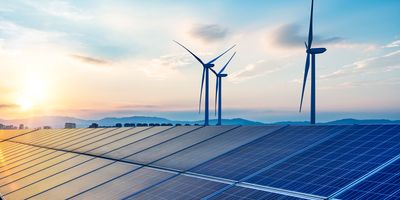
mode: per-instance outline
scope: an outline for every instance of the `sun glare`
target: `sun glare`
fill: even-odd
[[[29,76],[23,80],[21,84],[16,102],[19,106],[22,111],[27,111],[40,104],[47,98],[47,87],[46,83],[41,77],[37,76]]]

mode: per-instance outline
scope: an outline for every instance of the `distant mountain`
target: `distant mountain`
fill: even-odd
[[[323,124],[334,124],[338,125],[347,124],[400,124],[400,120],[395,120],[377,119],[371,119],[361,120],[349,118],[350,119],[344,119],[328,122]]]
[[[167,123],[176,124],[178,123],[183,125],[186,124],[203,124],[205,121],[186,121],[172,120],[164,118],[158,117],[139,116],[123,117],[109,117],[98,120],[89,120],[76,118],[72,117],[56,116],[43,116],[41,117],[37,117],[22,119],[8,120],[4,120],[0,119],[0,124],[18,126],[19,124],[23,124],[28,127],[33,128],[45,126],[50,126],[54,128],[63,128],[66,122],[76,123],[77,127],[88,127],[90,124],[95,123],[99,124],[101,126],[113,126],[117,123],[160,123],[158,124]],[[339,125],[346,124],[400,124],[400,120],[372,119],[365,120],[351,119],[342,119],[329,122],[321,123],[319,124],[335,124]],[[223,119],[222,122],[225,125],[252,125],[275,124],[286,124],[299,125],[310,124],[306,121],[287,121],[272,123],[265,123],[248,120],[240,118],[236,118],[232,119]],[[212,126],[217,123],[217,120],[214,119],[209,121]]]

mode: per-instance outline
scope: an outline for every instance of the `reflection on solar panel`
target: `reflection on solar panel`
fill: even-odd
[[[0,194],[7,199],[119,199],[259,199],[324,199],[328,198],[347,199],[400,199],[400,125],[362,125],[334,126],[318,125],[316,126],[218,126],[212,127],[192,126],[80,129],[24,130],[0,130]]]

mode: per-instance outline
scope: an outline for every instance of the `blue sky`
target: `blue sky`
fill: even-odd
[[[307,35],[310,1],[287,0],[277,1],[167,1],[35,1],[20,0],[10,1],[0,0],[0,68],[7,77],[0,80],[0,113],[3,118],[18,118],[33,115],[64,115],[88,118],[100,118],[104,116],[123,116],[141,114],[157,115],[178,119],[202,119],[196,112],[201,75],[201,68],[190,55],[171,40],[178,40],[207,60],[235,43],[237,55],[227,69],[228,77],[224,82],[224,97],[225,118],[241,117],[262,121],[308,120],[309,91],[306,92],[304,113],[297,113],[305,59],[304,41]],[[329,51],[317,57],[317,102],[318,118],[323,121],[349,117],[400,119],[400,25],[400,0],[371,1],[351,0],[315,0],[315,47],[326,47]],[[227,59],[227,55],[215,64],[218,70]],[[214,81],[210,92],[214,93]]]

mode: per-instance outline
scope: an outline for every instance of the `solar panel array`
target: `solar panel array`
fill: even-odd
[[[0,193],[4,199],[201,199],[364,199],[370,198],[381,199],[400,199],[400,125],[335,125],[299,126],[276,125],[272,126],[184,126],[170,127],[166,126],[125,128],[71,129],[35,130],[0,130]]]

